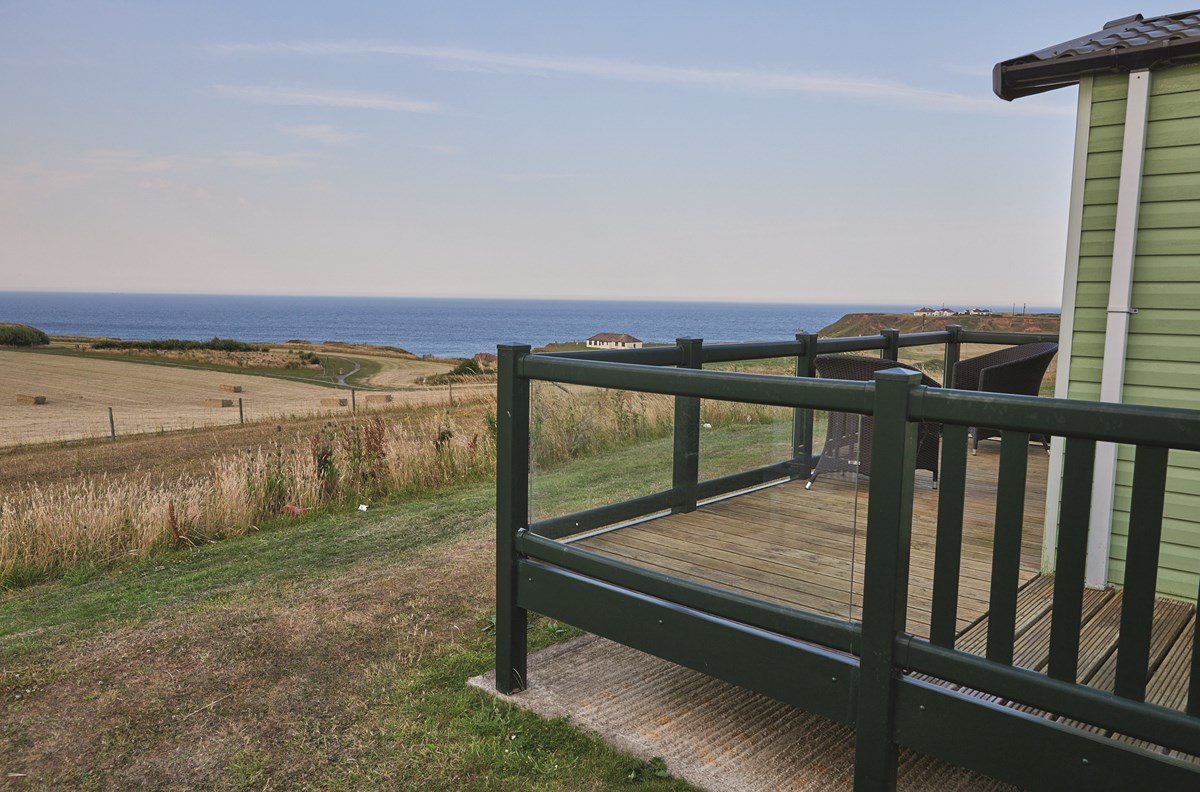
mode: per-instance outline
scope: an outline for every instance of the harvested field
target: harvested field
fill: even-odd
[[[108,435],[108,406],[113,408],[118,436],[238,422],[238,411],[205,406],[206,400],[224,384],[241,385],[247,395],[243,402],[247,421],[322,413],[320,399],[336,392],[321,386],[266,377],[246,377],[244,382],[230,382],[230,374],[89,358],[37,354],[0,350],[0,364],[14,374],[0,381],[0,404],[10,405],[0,409],[0,446],[90,438]],[[397,404],[434,404],[448,399],[445,389],[396,394]],[[18,404],[18,395],[43,394],[49,403],[35,407]],[[456,389],[456,401],[468,395]]]
[[[393,403],[394,397],[389,394],[373,394],[366,397],[366,404],[370,405],[377,404],[382,404]]]
[[[45,405],[47,401],[46,397],[42,395],[35,395],[17,394],[16,399],[17,404],[22,405]]]
[[[239,385],[221,384],[219,389],[223,392],[236,393],[243,393],[243,386]]]
[[[322,398],[320,401],[321,406],[326,407],[344,407],[348,405],[348,399],[344,398]]]

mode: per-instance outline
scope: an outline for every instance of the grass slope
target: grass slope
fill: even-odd
[[[63,580],[0,596],[0,748],[5,773],[19,773],[26,789],[485,789],[689,789],[656,763],[634,760],[567,726],[511,708],[463,685],[491,664],[493,487],[489,484],[460,487],[359,512],[328,514],[295,524],[265,526],[253,535],[152,557],[116,573],[78,570]],[[632,446],[536,475],[534,498],[570,511],[646,490],[669,476],[670,439]],[[702,437],[714,473],[758,464],[764,449],[785,439],[787,424],[730,427]],[[542,646],[572,634],[571,629],[541,618],[531,630],[531,645]]]

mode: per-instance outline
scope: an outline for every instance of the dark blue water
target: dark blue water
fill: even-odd
[[[497,343],[512,341],[539,346],[556,341],[579,341],[599,332],[629,333],[647,342],[670,342],[679,337],[695,337],[715,341],[783,340],[801,331],[816,332],[851,311],[909,311],[919,306],[653,302],[329,297],[0,292],[0,321],[28,323],[53,335],[103,336],[141,340],[171,338],[203,340],[217,336],[252,342],[279,342],[293,339],[395,345],[421,355],[468,356],[481,351],[493,351]]]

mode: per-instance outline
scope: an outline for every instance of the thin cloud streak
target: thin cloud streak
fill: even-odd
[[[897,102],[932,109],[962,112],[1015,112],[1034,115],[1058,115],[1074,113],[1074,106],[1024,103],[1014,106],[989,96],[984,97],[927,89],[898,82],[832,74],[734,69],[730,70],[668,66],[610,59],[542,56],[493,52],[455,47],[437,47],[362,41],[297,41],[291,42],[235,43],[213,45],[210,50],[220,55],[292,54],[310,56],[359,56],[382,55],[412,58],[449,67],[479,71],[502,71],[541,74],[566,74],[600,79],[648,84],[706,88],[748,93],[801,93]]]
[[[381,110],[417,113],[438,113],[441,108],[435,103],[376,94],[325,91],[313,89],[257,86],[215,85],[215,92],[225,97],[257,104],[300,106],[318,106]]]
[[[345,131],[334,125],[326,124],[312,125],[284,126],[279,127],[286,134],[331,145],[344,143],[361,138],[361,135]]]

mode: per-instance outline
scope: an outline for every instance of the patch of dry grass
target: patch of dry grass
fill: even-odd
[[[304,424],[287,439],[272,436],[250,451],[215,455],[198,473],[130,472],[120,476],[99,475],[30,482],[0,490],[0,585],[19,586],[68,569],[145,556],[160,548],[201,543],[246,533],[264,520],[379,500],[398,495],[436,491],[452,484],[490,479],[495,472],[495,407],[459,409],[453,412],[388,412],[353,421]],[[532,413],[531,441],[540,470],[625,444],[669,436],[673,429],[673,398],[659,395],[591,389],[565,389],[538,386]],[[707,400],[702,403],[701,420],[712,425],[773,422],[791,417],[788,410]],[[205,435],[193,435],[192,440],[203,444]]]

